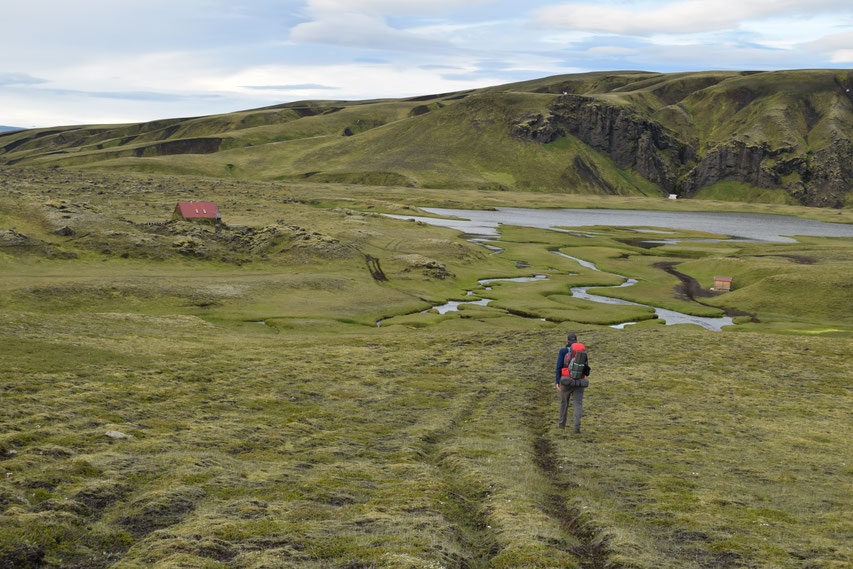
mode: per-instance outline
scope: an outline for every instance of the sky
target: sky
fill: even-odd
[[[348,100],[425,95],[489,86],[559,74],[615,70],[676,71],[853,68],[853,0],[645,0],[639,1],[539,0],[0,0],[0,124],[28,128],[65,125],[123,123],[224,113],[307,99]]]

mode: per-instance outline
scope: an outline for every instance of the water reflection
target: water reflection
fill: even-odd
[[[829,223],[783,215],[722,212],[686,212],[642,210],[572,209],[534,209],[501,207],[490,211],[437,208],[420,208],[430,214],[460,218],[454,219],[390,215],[399,219],[413,219],[434,225],[452,228],[461,232],[493,237],[500,235],[497,228],[500,224],[549,229],[593,226],[597,225],[618,227],[645,226],[699,231],[728,236],[740,240],[764,242],[795,242],[789,236],[799,235],[810,236],[853,237],[853,225],[840,223]],[[580,229],[578,233],[590,233]]]

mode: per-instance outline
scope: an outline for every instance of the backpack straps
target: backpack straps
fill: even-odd
[[[571,361],[575,354],[574,349],[574,343],[569,343],[566,347],[566,353],[563,364],[563,367],[568,367]]]

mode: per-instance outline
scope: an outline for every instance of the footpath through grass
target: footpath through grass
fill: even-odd
[[[330,336],[242,334],[192,318],[93,316],[84,321],[50,316],[33,326],[26,315],[4,313],[0,463],[0,564],[4,567],[237,567],[244,568],[349,567],[844,567],[853,553],[849,416],[851,364],[848,339],[797,338],[783,336],[715,333],[692,329],[577,330],[592,352],[593,370],[581,436],[556,429],[557,397],[551,373],[564,330],[466,330],[462,320],[445,328],[400,333],[393,329]],[[109,438],[110,430],[126,434],[128,439]]]

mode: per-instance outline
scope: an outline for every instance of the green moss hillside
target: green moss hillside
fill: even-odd
[[[0,133],[0,164],[73,167],[200,175],[259,180],[296,180],[410,187],[537,191],[589,194],[638,195],[675,194],[703,199],[724,197],[731,200],[841,207],[848,205],[853,175],[853,72],[844,70],[804,70],[767,72],[712,72],[664,74],[633,71],[564,75],[482,89],[409,98],[362,101],[303,101],[215,116],[161,120],[138,124],[48,128]]]

